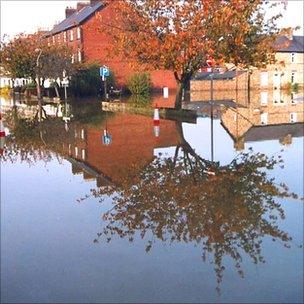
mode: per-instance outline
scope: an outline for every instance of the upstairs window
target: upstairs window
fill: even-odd
[[[267,86],[268,86],[268,72],[261,72],[260,75],[260,85],[264,87]]]
[[[64,42],[67,42],[67,33],[65,31],[63,34],[64,38]]]
[[[81,38],[81,28],[79,27],[77,27],[77,39],[80,40]]]
[[[56,37],[52,36],[52,43],[55,44],[55,38]]]
[[[74,37],[73,36],[73,29],[71,29],[70,32],[70,41],[73,41]]]

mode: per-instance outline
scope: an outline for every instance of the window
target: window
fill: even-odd
[[[81,62],[82,60],[82,55],[81,50],[78,50],[78,62]]]
[[[58,43],[60,43],[60,33],[59,35],[58,33],[57,38]]]
[[[261,72],[260,75],[260,82],[261,86],[268,86],[268,72]]]
[[[275,73],[273,79],[273,83],[274,89],[280,89],[281,83],[281,75],[279,73]]]
[[[273,90],[273,100],[274,104],[279,104],[281,101],[281,92],[279,90],[275,90],[274,92]]]
[[[291,53],[291,62],[294,63],[295,61],[295,53]]]
[[[85,130],[83,129],[81,129],[81,139],[85,139]]]
[[[260,99],[261,105],[266,105],[268,102],[268,92],[266,91],[262,92],[260,94]]]
[[[70,32],[70,41],[73,41],[73,29],[71,29]]]
[[[55,36],[52,36],[52,43],[55,44]]]
[[[267,125],[268,121],[268,113],[262,113],[260,116],[261,120],[261,124],[263,125]]]
[[[67,32],[65,32],[63,33],[64,37],[64,42],[67,42]]]
[[[82,151],[82,159],[85,160],[86,158],[86,150],[84,149],[82,149],[81,153]]]
[[[71,62],[74,63],[75,62],[75,58],[74,53],[71,58]]]
[[[297,113],[290,113],[290,122],[293,123],[297,122]]]
[[[296,104],[296,102],[295,97],[293,91],[291,94],[291,104]]]
[[[291,75],[291,82],[292,84],[295,83],[295,72],[292,72]]]
[[[81,28],[79,27],[77,27],[77,39],[81,39]]]
[[[78,155],[78,147],[75,147],[75,156],[77,159]]]

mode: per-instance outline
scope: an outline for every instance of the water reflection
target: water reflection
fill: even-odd
[[[265,237],[271,237],[273,241],[279,241],[286,247],[290,247],[292,237],[278,227],[278,220],[285,217],[283,207],[277,202],[277,198],[297,198],[296,194],[289,192],[288,187],[284,184],[277,185],[275,180],[267,177],[266,171],[271,170],[276,166],[282,163],[280,156],[270,158],[262,154],[242,153],[228,165],[224,166],[204,160],[183,140],[182,144],[177,146],[174,157],[165,157],[161,154],[141,172],[136,181],[127,178],[119,185],[112,184],[91,191],[94,196],[100,198],[111,196],[113,201],[113,206],[109,211],[103,214],[103,230],[98,233],[94,242],[109,242],[116,236],[128,239],[131,243],[136,236],[146,240],[146,252],[150,251],[157,239],[168,243],[177,242],[194,243],[200,245],[203,260],[209,259],[214,266],[219,291],[225,267],[223,260],[227,256],[233,259],[236,269],[240,276],[244,275],[241,265],[245,255],[249,256],[255,264],[260,263],[265,263],[262,253],[262,242]]]
[[[73,174],[83,174],[84,180],[96,180],[96,186],[90,194],[99,199],[112,198],[113,207],[103,214],[103,229],[98,232],[95,242],[111,242],[116,236],[127,239],[131,242],[137,238],[144,238],[146,246],[146,252],[150,251],[157,240],[171,243],[180,242],[200,245],[202,258],[214,265],[218,291],[222,281],[225,269],[224,257],[231,257],[239,275],[244,276],[242,262],[249,256],[254,264],[265,263],[262,242],[269,237],[287,247],[291,246],[292,237],[280,227],[280,221],[286,217],[280,202],[281,198],[292,198],[297,199],[297,195],[291,192],[285,184],[278,184],[268,173],[284,163],[279,155],[274,157],[252,152],[243,152],[225,165],[217,161],[207,160],[197,153],[185,137],[182,122],[170,120],[161,120],[159,138],[153,135],[153,118],[131,114],[114,114],[102,112],[99,104],[92,103],[87,105],[70,105],[68,112],[72,119],[67,122],[59,118],[50,118],[39,124],[27,118],[15,107],[4,115],[5,124],[10,130],[2,160],[16,162],[20,160],[33,163],[39,160],[49,161],[53,158],[64,158],[71,163]],[[222,124],[236,142],[248,135],[254,124],[247,128],[246,123],[253,120],[249,113],[254,114],[254,110],[246,108],[243,114],[235,117],[235,113],[239,114],[244,109],[211,105],[208,109],[211,120],[221,118]],[[282,125],[279,120],[279,127],[290,136],[285,138],[284,142],[291,142],[292,136],[304,136],[300,133],[291,133],[289,125]],[[155,155],[155,149],[163,148],[174,147],[173,156],[162,154]],[[111,145],[103,144],[104,129],[111,135]],[[273,138],[273,133],[263,126],[263,137]]]

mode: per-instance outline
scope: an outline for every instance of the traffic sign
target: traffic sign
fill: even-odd
[[[104,66],[102,67],[100,67],[100,76],[103,77],[108,77],[110,76],[110,72],[108,67]]]

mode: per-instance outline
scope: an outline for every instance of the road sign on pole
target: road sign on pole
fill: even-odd
[[[100,67],[100,76],[103,77],[109,77],[110,75],[110,71],[108,67],[106,66],[102,66],[104,67]]]

